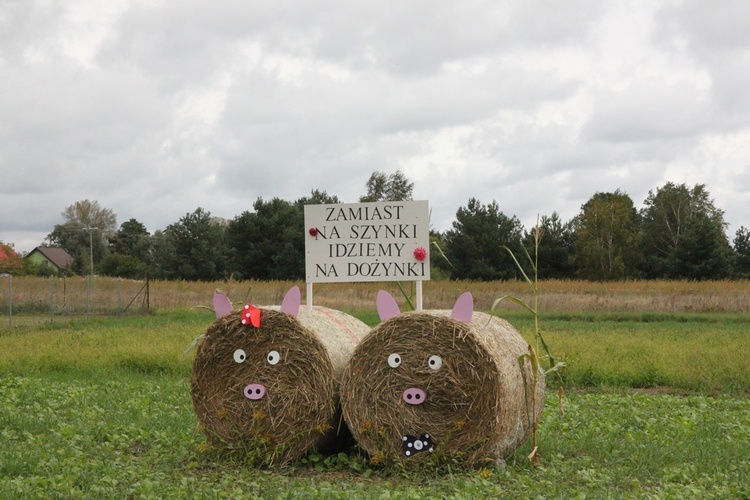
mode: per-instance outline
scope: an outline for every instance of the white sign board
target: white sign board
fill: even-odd
[[[349,204],[308,205],[304,206],[306,253],[306,283],[392,281],[412,281],[429,280],[430,273],[429,256],[429,214],[427,201],[403,201]]]

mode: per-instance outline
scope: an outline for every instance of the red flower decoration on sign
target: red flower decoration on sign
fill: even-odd
[[[256,328],[260,327],[261,311],[257,308],[251,305],[245,305],[241,313],[241,321],[243,325],[251,324]]]
[[[314,237],[317,236],[318,232],[317,228],[313,227],[308,230],[309,234]]]
[[[419,247],[415,249],[413,254],[414,254],[415,259],[419,261],[424,261],[427,255],[425,248],[421,247]]]

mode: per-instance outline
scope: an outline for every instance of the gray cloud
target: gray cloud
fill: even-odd
[[[582,128],[582,136],[588,140],[614,142],[657,142],[684,137],[694,137],[704,132],[707,125],[710,127],[714,119],[707,92],[685,83],[669,84],[659,77],[635,81],[623,90],[611,92],[604,92],[599,95],[592,114],[588,121]]]

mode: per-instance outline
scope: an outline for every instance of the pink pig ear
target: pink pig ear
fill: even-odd
[[[217,319],[227,315],[232,312],[233,308],[232,304],[227,295],[223,293],[218,291],[214,291],[213,298],[213,303],[214,309]]]
[[[289,314],[296,317],[298,314],[300,306],[301,294],[299,287],[294,286],[286,293],[280,307],[281,311]]]
[[[457,300],[451,312],[451,317],[459,321],[470,324],[473,311],[473,298],[470,292],[464,292]]]
[[[382,322],[399,315],[400,311],[398,305],[393,297],[387,292],[383,290],[380,290],[377,295],[377,299],[376,299],[379,316]]]

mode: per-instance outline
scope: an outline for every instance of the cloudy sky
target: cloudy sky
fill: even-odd
[[[76,201],[89,198],[116,212],[119,224],[135,217],[154,233],[200,207],[228,220],[250,209],[257,197],[295,200],[319,188],[347,202],[357,202],[371,173],[403,171],[415,184],[414,198],[430,200],[433,229],[449,229],[457,209],[473,197],[486,204],[495,199],[506,215],[516,215],[526,227],[554,211],[568,221],[594,193],[623,189],[640,209],[649,192],[668,182],[706,185],[717,206],[725,211],[730,242],[737,228],[750,224],[750,4],[745,0],[635,1],[432,0],[359,2],[350,1],[139,0],[0,0],[0,239],[22,251],[33,250],[62,219],[62,210]]]

